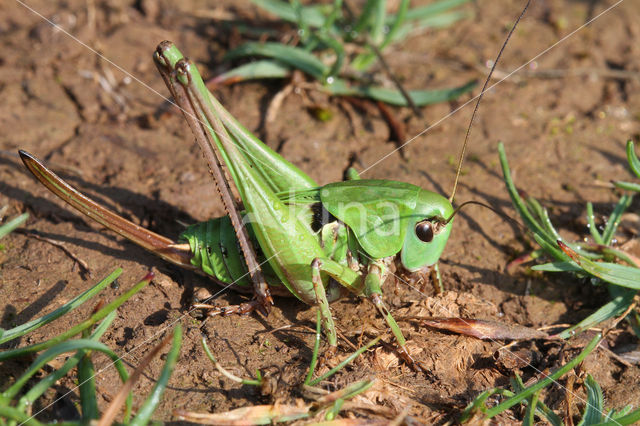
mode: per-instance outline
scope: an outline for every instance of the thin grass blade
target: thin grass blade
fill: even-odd
[[[16,408],[5,405],[0,405],[0,419],[7,420],[11,420],[15,422],[19,422],[20,426],[43,426],[44,424],[40,422],[30,415],[21,411]]]
[[[23,410],[31,404],[59,380],[67,374],[71,369],[77,365],[84,354],[84,351],[80,350],[74,356],[67,360],[63,366],[47,376],[35,385],[31,387],[27,393],[21,397],[16,406],[19,409]],[[89,340],[98,341],[116,317],[117,312],[113,311],[97,326]]]
[[[179,323],[174,330],[171,348],[167,356],[165,364],[159,377],[153,389],[130,424],[132,426],[142,426],[147,424],[158,405],[178,359],[182,340],[182,328]]]
[[[169,336],[167,336],[157,345],[150,350],[140,362],[138,366],[128,378],[115,397],[110,403],[109,407],[105,411],[96,426],[107,426],[112,424],[127,396],[131,394],[134,385],[140,377],[144,370],[159,352],[169,341]],[[128,418],[125,418],[125,423],[128,423]]]
[[[612,183],[615,185],[614,186],[621,189],[626,190],[637,192],[640,192],[640,184],[628,182],[616,181]]]
[[[257,379],[243,379],[233,374],[225,369],[221,366],[212,352],[209,347],[204,336],[200,340],[206,355],[214,365],[215,368],[223,375],[229,379],[233,381],[244,385],[257,386],[261,386],[263,382],[260,377]]]
[[[576,366],[588,355],[596,348],[601,339],[601,335],[598,334],[594,337],[580,354],[560,368],[555,371],[543,379],[528,387],[524,391],[517,394],[498,405],[487,410],[485,414],[486,418],[489,419],[510,408],[528,398],[535,393],[554,382]]]
[[[539,402],[540,391],[533,394],[527,401],[527,406],[524,417],[523,422],[523,426],[531,426],[535,425],[535,415],[537,408],[538,400]]]
[[[527,205],[523,200],[515,186],[511,176],[509,167],[503,143],[499,143],[498,148],[499,156],[505,183],[515,209],[519,214],[527,227],[534,235],[534,237],[544,250],[563,262],[571,262],[570,257],[563,253],[556,245],[556,240],[555,235],[550,235],[548,231],[533,215]]]
[[[351,384],[337,391],[333,392],[318,399],[315,403],[321,406],[331,404],[338,400],[347,400],[359,394],[364,392],[373,386],[376,380],[363,380]]]
[[[80,400],[80,404],[82,411],[82,421],[86,424],[95,419],[99,418],[99,414],[96,396],[95,370],[91,358],[91,351],[82,351],[78,367],[78,380],[80,384],[79,388]]]
[[[349,86],[344,80],[336,79],[333,84],[324,86],[324,88],[330,95],[366,97],[393,105],[400,106],[408,106],[406,99],[400,91],[386,88],[371,86]],[[477,81],[472,81],[461,86],[449,89],[427,90],[412,90],[408,92],[415,105],[422,106],[452,100],[472,90],[476,85]]]
[[[89,328],[112,312],[147,285],[153,277],[153,274],[150,272],[139,282],[126,292],[91,316],[90,318],[55,337],[44,342],[25,347],[3,352],[0,352],[0,361],[16,357],[24,356],[29,354],[38,352],[52,347],[59,343],[67,340],[73,336],[80,333],[84,330]]]
[[[621,221],[622,215],[630,205],[633,198],[633,196],[631,195],[626,194],[621,197],[607,221],[607,223],[603,232],[603,236],[604,244],[607,245],[611,244],[614,235],[617,228]]]
[[[234,68],[212,79],[211,83],[215,85],[230,84],[249,80],[264,79],[279,79],[288,77],[291,73],[291,68],[275,60],[257,60]]]
[[[604,404],[604,397],[601,389],[599,385],[591,375],[587,373],[587,377],[585,381],[585,385],[587,392],[587,400],[583,416],[577,426],[582,426],[600,423],[604,420],[603,415],[605,409]]]
[[[231,60],[248,57],[261,56],[275,59],[291,67],[297,68],[310,75],[317,80],[323,81],[325,76],[329,74],[329,68],[320,61],[316,56],[304,49],[273,42],[260,43],[254,42],[248,42],[228,52],[225,56],[224,60]]]
[[[535,265],[530,268],[533,270],[548,272],[579,272],[583,270],[580,266],[572,262],[552,262],[539,265]]]
[[[103,352],[114,361],[115,366],[123,381],[127,379],[128,375],[119,356],[104,344],[88,339],[78,339],[60,343],[49,349],[37,357],[25,373],[22,374],[15,383],[0,395],[0,405],[13,399],[30,378],[35,374],[46,364],[59,355],[68,352],[74,352],[78,350],[93,350]]]
[[[546,418],[549,423],[553,426],[564,426],[562,419],[556,414],[542,401],[538,399],[536,403],[536,409],[539,416]],[[521,392],[525,391],[525,386],[523,382],[521,377],[516,373],[514,377],[510,381],[514,391],[514,395]]]
[[[591,202],[588,202],[586,206],[587,214],[588,226],[593,239],[598,244],[604,244],[604,240],[602,235],[599,231],[595,223],[594,213],[593,210],[593,206]]]
[[[577,264],[586,272],[607,282],[612,284],[637,290],[640,290],[640,269],[624,265],[607,262],[595,262],[583,256],[576,252],[573,252]]]
[[[50,322],[75,309],[94,296],[107,286],[117,279],[122,274],[122,269],[118,268],[113,272],[91,288],[84,292],[54,311],[37,319],[8,330],[4,330],[0,329],[0,344],[4,343],[22,336]]]
[[[29,215],[28,213],[24,213],[11,219],[1,226],[0,227],[0,239],[2,238],[20,226],[28,219]]]
[[[406,18],[407,21],[420,20],[437,15],[450,10],[451,9],[462,5],[469,2],[471,0],[442,0],[425,6],[419,7],[414,8],[408,11]]]
[[[640,179],[640,161],[635,153],[634,144],[630,139],[627,143],[626,148],[628,162],[631,170],[636,177]]]
[[[640,419],[640,407],[634,411],[628,414],[621,416],[613,416],[610,421],[595,424],[590,426],[615,426],[636,424]]]
[[[298,16],[296,11],[292,5],[288,2],[277,0],[252,0],[253,3],[284,20],[289,22],[298,23]],[[303,6],[300,8],[300,12],[304,20],[309,26],[317,28],[324,26],[326,17],[325,13],[327,8],[327,5],[312,5],[308,6]]]
[[[467,406],[462,413],[460,419],[460,423],[464,423],[468,421],[472,418],[475,413],[480,412],[486,412],[487,409],[485,405],[486,401],[493,395],[500,395],[509,398],[513,397],[515,394],[508,390],[500,388],[492,388],[484,391],[480,394],[470,403]]]
[[[563,339],[569,338],[602,322],[622,314],[632,303],[637,291],[615,286],[610,286],[609,289],[613,299],[601,307],[596,311],[575,325],[566,329],[556,336]]]
[[[336,366],[321,376],[310,382],[309,383],[310,386],[314,386],[327,378],[331,376],[343,368],[361,354],[367,350],[371,347],[378,343],[382,336],[378,336],[365,345],[354,352],[348,357]]]

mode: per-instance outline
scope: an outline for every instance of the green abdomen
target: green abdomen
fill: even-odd
[[[229,218],[225,216],[204,222],[198,223],[190,226],[181,234],[180,239],[185,240],[189,243],[193,256],[191,263],[207,274],[212,276],[225,283],[243,287],[252,287],[245,261],[236,237],[234,229]],[[270,286],[277,286],[281,285],[275,274],[268,263],[264,263],[264,257],[254,237],[250,227],[249,232],[252,244],[256,251],[265,278]]]

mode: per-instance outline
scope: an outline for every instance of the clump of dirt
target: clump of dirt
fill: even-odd
[[[32,11],[14,1],[0,5],[0,92],[3,101],[0,107],[0,206],[9,205],[9,213],[30,212],[26,230],[62,243],[75,257],[48,243],[18,232],[6,237],[0,259],[2,328],[7,328],[50,312],[118,267],[125,269],[118,287],[103,291],[102,298],[109,302],[153,268],[157,273],[154,283],[124,305],[102,340],[134,367],[178,319],[186,331],[180,359],[155,418],[170,420],[175,409],[218,412],[244,406],[277,402],[296,403],[302,396],[298,388],[310,361],[316,312],[293,299],[278,299],[270,316],[220,317],[202,323],[188,316],[195,291],[219,291],[208,279],[172,266],[77,215],[35,182],[14,154],[20,148],[36,154],[85,192],[134,222],[175,239],[188,224],[224,214],[206,167],[179,112],[170,107],[167,91],[150,58],[158,41],[172,40],[199,65],[204,75],[212,77],[230,65],[220,61],[225,51],[241,42],[244,36],[231,22],[274,24],[273,19],[248,2],[223,1],[205,7],[201,1],[31,2]],[[585,238],[584,205],[592,200],[599,215],[609,215],[617,195],[594,183],[627,178],[624,142],[639,135],[640,43],[640,5],[625,2],[573,35],[569,33],[605,9],[599,2],[540,3],[522,21],[498,66],[495,82],[525,62],[525,69],[486,94],[472,136],[456,202],[475,199],[513,216],[497,161],[496,142],[504,140],[516,183],[550,208],[551,218],[569,240]],[[366,170],[363,177],[406,181],[447,195],[452,187],[455,163],[471,113],[470,106],[448,117],[471,97],[422,109],[426,118],[418,119],[406,108],[391,110],[406,127],[408,137],[419,136],[403,147],[404,157],[389,140],[389,129],[378,110],[346,110],[339,99],[317,99],[334,112],[328,123],[315,119],[303,96],[293,93],[282,102],[276,122],[264,123],[266,111],[284,82],[255,82],[221,88],[216,94],[235,117],[321,184],[341,180],[348,166]],[[607,292],[571,275],[530,275],[523,268],[507,272],[504,266],[518,254],[531,248],[521,229],[484,208],[469,207],[458,216],[441,264],[445,294],[423,293],[393,279],[384,284],[385,299],[395,316],[423,310],[431,315],[495,320],[532,327],[577,323],[604,303]],[[365,401],[391,411],[354,411],[355,415],[377,418],[397,414],[407,407],[411,416],[426,423],[452,421],[482,389],[506,385],[515,370],[531,381],[575,355],[585,342],[534,342],[516,348],[524,364],[496,355],[503,342],[483,341],[401,322],[411,354],[429,371],[418,374],[399,361],[389,345],[377,347],[334,376],[325,386],[333,390],[359,379],[375,376],[379,381]],[[387,53],[394,71],[407,88],[450,87],[487,76],[486,62],[494,58],[521,4],[481,4],[474,17],[448,29],[418,34]],[[640,370],[599,349],[581,366],[602,384],[609,408],[640,404]],[[393,340],[370,302],[348,297],[331,305],[341,337],[339,358],[352,351],[351,347],[382,333],[389,344]],[[259,369],[275,377],[271,395],[230,382],[217,373],[199,345],[204,332],[221,364],[245,378]],[[105,407],[121,385],[107,358],[96,357],[99,403]],[[20,346],[41,341],[88,317],[89,305],[19,341]],[[136,389],[136,404],[141,404],[163,365],[156,359]],[[637,342],[623,321],[607,337],[609,348]],[[77,394],[72,392],[42,417],[72,417]],[[547,404],[563,413],[566,394],[558,386],[546,392]],[[27,366],[28,362],[2,365],[0,382],[8,382]],[[233,305],[246,299],[226,290],[215,301]],[[58,396],[76,388],[71,376],[57,384]],[[515,421],[518,410],[502,416],[500,422]],[[568,39],[541,56],[537,55],[563,37]],[[87,264],[90,274],[78,267],[77,258]],[[60,26],[54,29],[42,16]]]

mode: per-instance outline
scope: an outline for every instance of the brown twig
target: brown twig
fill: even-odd
[[[173,335],[169,334],[143,358],[136,370],[131,374],[107,409],[98,423],[98,426],[104,426],[112,424],[122,405],[125,401],[128,394],[133,388],[134,384],[138,381],[144,370],[163,347],[171,342]]]
[[[284,100],[287,96],[293,92],[295,86],[294,83],[288,83],[285,87],[280,90],[271,100],[267,109],[265,120],[265,125],[275,122]]]
[[[18,229],[13,232],[22,234],[28,237],[48,243],[60,249],[75,262],[80,266],[83,272],[87,274],[91,278],[93,278],[93,274],[85,261],[80,258],[70,250],[61,242],[57,240],[42,236],[31,230]]]
[[[614,319],[611,325],[602,331],[603,338],[612,330],[617,326],[619,322],[623,320],[637,305],[638,304],[634,301],[635,302],[631,303],[623,313]]]
[[[566,416],[565,418],[567,426],[573,426],[573,407],[574,387],[575,381],[577,377],[575,373],[569,375],[566,385],[565,399],[566,407],[565,406],[566,412]]]
[[[376,55],[384,70],[405,99],[408,105],[412,110],[415,115],[420,118],[424,118],[424,117],[421,111],[416,105],[408,92],[404,88],[402,84],[391,70],[379,49],[372,43],[370,43],[369,46],[373,51]]]

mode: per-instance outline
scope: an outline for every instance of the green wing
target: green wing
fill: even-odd
[[[397,254],[402,248],[408,226],[408,222],[414,215],[417,199],[420,188],[411,184],[393,181],[381,180],[354,180],[329,184],[319,189],[320,198],[324,208],[351,228],[359,243],[369,256],[375,259],[379,259]]]

